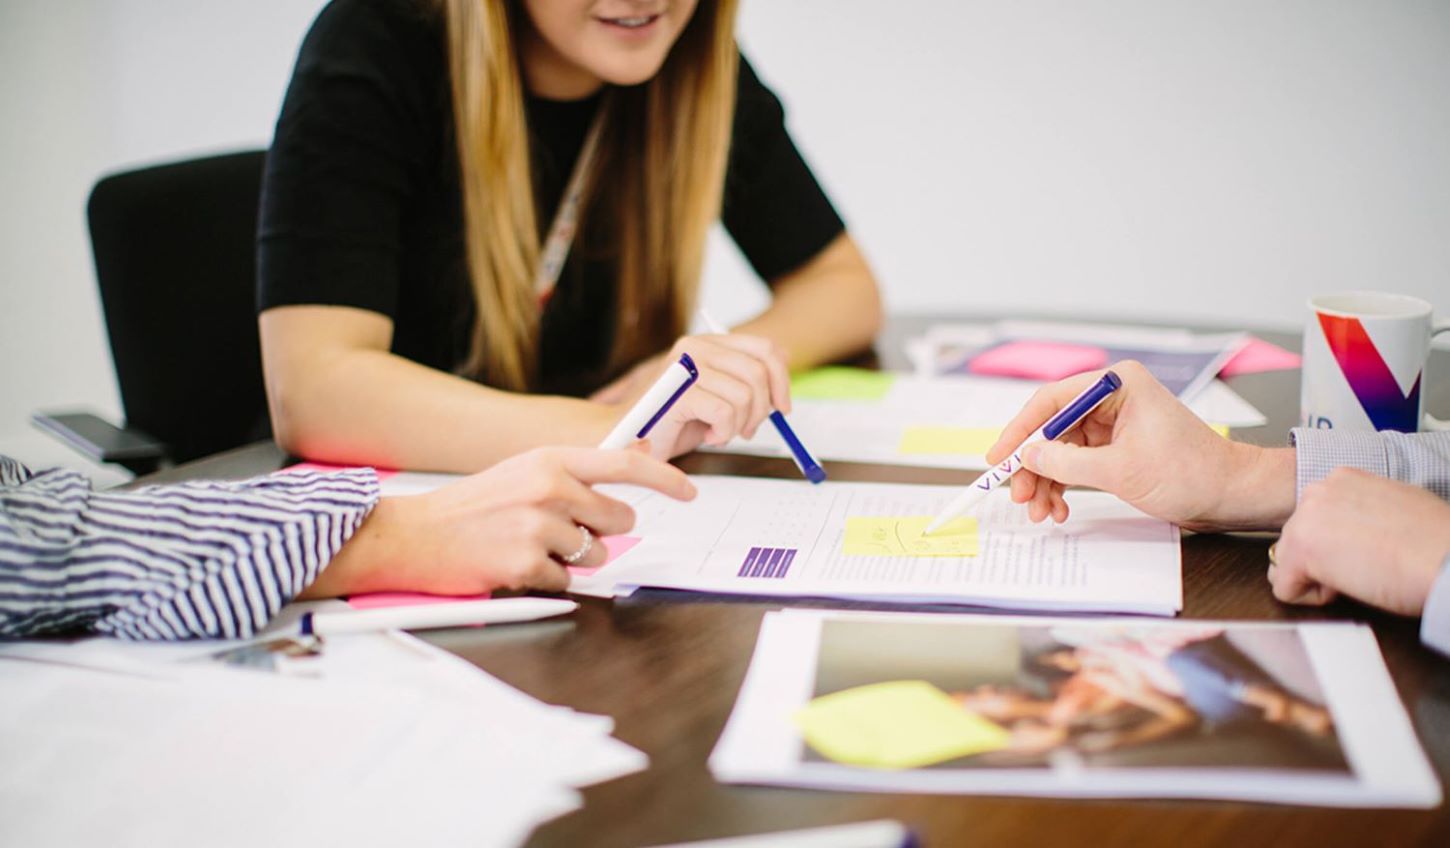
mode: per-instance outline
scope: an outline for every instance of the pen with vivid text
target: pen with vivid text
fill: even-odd
[[[768,418],[785,443],[795,463],[807,480],[814,484],[820,483],[827,479],[826,472],[813,457],[790,426],[783,414],[772,408]],[[715,334],[728,334],[729,331],[715,321],[702,308],[699,315],[708,332]]]
[[[622,449],[645,437],[683,394],[698,380],[699,372],[690,355],[682,353],[678,361],[671,364],[656,381],[621,419],[599,445],[600,449]]]
[[[1039,440],[1055,440],[1070,431],[1121,386],[1121,379],[1113,371],[1107,371],[1104,375],[1066,405],[1040,428],[1026,439],[1004,460],[983,474],[948,504],[924,530],[922,535],[930,535],[957,518],[965,515],[992,491],[1005,483],[1022,467],[1021,452],[1026,445]]]

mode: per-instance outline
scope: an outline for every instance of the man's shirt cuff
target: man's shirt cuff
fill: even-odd
[[[1427,598],[1421,621],[1421,638],[1423,643],[1441,653],[1450,656],[1450,556],[1447,556],[1434,583]]]

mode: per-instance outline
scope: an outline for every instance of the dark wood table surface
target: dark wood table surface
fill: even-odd
[[[649,754],[649,770],[585,790],[586,807],[538,829],[530,846],[638,846],[890,817],[909,823],[927,846],[1066,845],[1450,845],[1450,814],[1444,806],[1434,811],[1346,810],[1211,801],[1049,800],[1009,797],[868,794],[723,785],[713,781],[705,763],[728,717],[747,667],[763,613],[784,606],[779,600],[726,599],[669,592],[648,592],[612,602],[586,598],[573,620],[434,632],[427,638],[541,700],[615,717],[617,737]],[[1411,719],[1442,783],[1450,786],[1450,662],[1420,645],[1417,620],[1388,615],[1347,600],[1319,609],[1288,607],[1273,600],[1265,578],[1268,535],[1184,535],[1184,618],[1262,621],[1351,620],[1371,623]],[[1230,385],[1269,417],[1268,426],[1234,431],[1235,440],[1282,446],[1297,416],[1299,373],[1276,372],[1231,379]],[[206,477],[233,478],[272,471],[286,459],[273,443],[260,443],[149,476],[144,482]],[[833,480],[964,483],[971,472],[827,462]],[[679,462],[689,472],[794,477],[797,473],[787,460],[692,454]],[[927,318],[895,318],[877,346],[883,367],[905,368],[900,341],[925,327]],[[1450,354],[1435,353],[1426,407],[1445,417],[1450,410]],[[889,608],[877,605],[811,601],[792,605],[846,608]],[[1260,332],[1260,336],[1296,349],[1296,336]]]

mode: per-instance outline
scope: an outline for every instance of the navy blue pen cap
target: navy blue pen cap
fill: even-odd
[[[1088,414],[1122,386],[1121,378],[1109,369],[1100,379],[1070,402],[1041,428],[1045,439],[1054,440],[1075,426]]]
[[[659,421],[698,379],[699,373],[697,366],[688,353],[682,353],[677,363],[686,370],[688,377],[679,387],[661,406],[636,434],[636,438],[644,439]]]

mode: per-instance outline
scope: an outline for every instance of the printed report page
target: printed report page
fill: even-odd
[[[1025,508],[1011,503],[1006,491],[993,494],[976,511],[975,555],[925,555],[909,552],[874,552],[845,544],[848,519],[870,518],[889,525],[904,519],[934,516],[958,491],[958,487],[832,482],[816,486],[789,480],[696,476],[699,496],[688,505],[635,489],[610,491],[632,502],[639,520],[633,534],[643,540],[634,551],[598,574],[623,587],[645,586],[737,594],[845,597],[1000,606],[1008,608],[1135,612],[1173,616],[1181,607],[1181,562],[1177,527],[1147,516],[1110,495],[1093,492],[1069,492],[1072,517],[1063,525],[1029,523]]]

